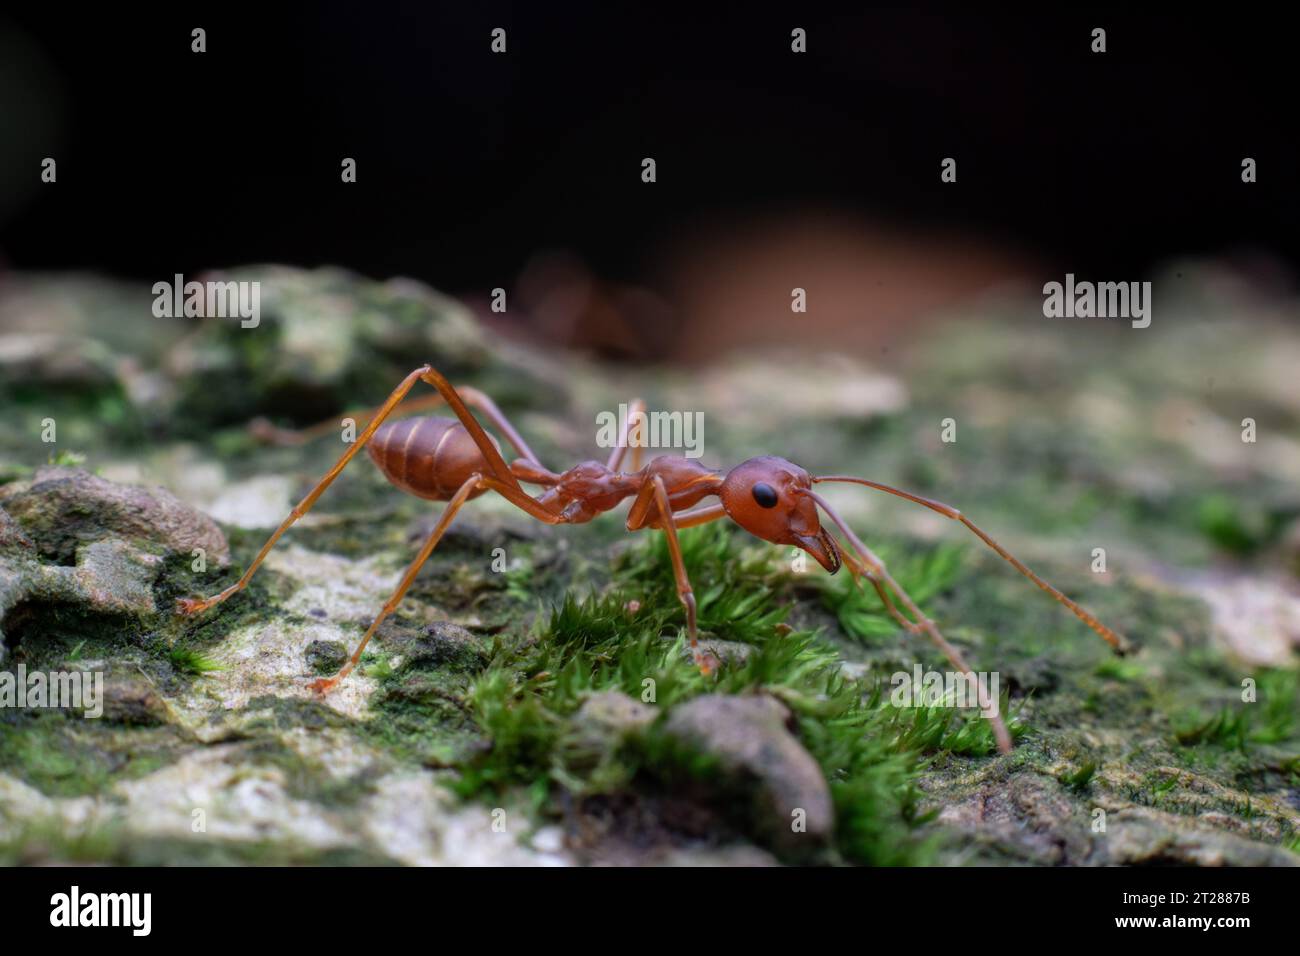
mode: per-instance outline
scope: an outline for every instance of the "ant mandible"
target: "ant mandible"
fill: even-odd
[[[846,564],[855,580],[866,577],[888,611],[908,633],[925,633],[961,673],[972,674],[967,662],[889,573],[881,561],[813,487],[820,482],[854,483],[904,498],[960,522],[1029,579],[1077,615],[1119,653],[1126,648],[1120,636],[1031,570],[956,509],[933,500],[866,479],[838,475],[816,476],[776,455],[755,457],[722,474],[685,457],[661,456],[640,467],[640,446],[633,448],[633,472],[621,471],[628,444],[628,429],[645,405],[634,401],[621,439],[605,464],[589,460],[558,474],[547,469],[489,397],[471,387],[456,388],[429,364],[413,370],[374,413],[356,440],[271,535],[239,581],[207,599],[181,598],[178,611],[195,615],[242,591],[282,534],[309,510],[363,445],[390,483],[420,498],[448,502],[437,523],[351,657],[334,677],[314,681],[309,688],[323,695],[349,675],[378,626],[395,608],[465,502],[492,490],[537,520],[552,525],[585,523],[632,497],[625,527],[631,532],[652,528],[665,533],[694,661],[706,676],[715,665],[699,648],[694,594],[683,561],[678,531],[726,517],[762,540],[803,549],[832,574]],[[457,418],[420,417],[384,422],[420,380],[434,387],[438,394],[407,406],[447,403]],[[472,405],[503,435],[520,457],[507,465],[497,444],[469,410]],[[1011,750],[1011,738],[999,713],[990,717],[1000,751]],[[263,436],[298,442],[319,429],[288,436],[262,423]],[[819,508],[844,537],[842,544],[819,521]],[[534,498],[521,484],[537,485],[544,490]],[[718,502],[700,504],[712,495]]]

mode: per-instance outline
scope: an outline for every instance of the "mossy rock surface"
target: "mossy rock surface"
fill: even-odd
[[[0,707],[0,860],[142,863],[455,863],[1294,864],[1300,847],[1300,602],[1294,597],[1300,523],[1300,333],[1203,284],[1184,294],[1180,315],[1141,333],[1046,326],[1031,304],[994,307],[931,330],[885,368],[840,358],[753,356],[690,377],[668,371],[611,369],[495,344],[457,304],[405,282],[377,283],[340,272],[248,268],[230,274],[267,282],[265,329],[212,326],[189,336],[136,334],[135,291],[98,281],[59,286],[66,333],[97,342],[80,366],[29,349],[14,415],[0,431],[0,668],[105,674],[105,716]],[[703,677],[682,649],[682,616],[662,537],[624,533],[621,514],[567,529],[537,526],[493,495],[472,501],[343,685],[322,700],[307,685],[341,665],[403,574],[441,506],[401,495],[361,455],[278,544],[248,589],[197,618],[171,613],[177,598],[215,593],[235,582],[278,522],[344,450],[336,432],[291,448],[260,444],[242,422],[261,415],[281,426],[303,425],[380,401],[405,372],[428,360],[492,394],[552,467],[593,457],[594,415],[640,393],[652,406],[706,413],[705,463],[719,467],[775,452],[819,473],[859,474],[957,505],[1034,568],[1128,637],[1134,652],[1123,658],[959,526],[932,512],[864,489],[826,486],[827,495],[977,670],[992,673],[1017,747],[999,755],[987,722],[969,709],[894,706],[895,675],[948,667],[928,642],[902,630],[871,592],[719,522],[682,535],[716,676]],[[81,369],[79,402],[64,400],[55,379]],[[40,303],[53,287],[25,280],[24,301]],[[58,442],[41,442],[41,420],[58,420]],[[99,335],[98,311],[124,319]],[[1256,421],[1257,441],[1241,441],[1244,418]]]

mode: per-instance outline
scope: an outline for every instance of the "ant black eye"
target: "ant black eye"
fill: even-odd
[[[762,508],[770,508],[775,507],[778,501],[778,496],[776,491],[767,483],[760,482],[753,486],[752,493],[755,500]]]

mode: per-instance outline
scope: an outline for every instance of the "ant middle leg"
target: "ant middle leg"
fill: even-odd
[[[643,417],[647,406],[644,401],[638,398],[631,401],[628,406],[628,413],[622,427],[618,441],[609,458],[607,464],[608,469],[612,472],[618,472],[629,448],[632,448],[632,466],[633,472],[639,470],[642,456],[642,445],[639,440],[635,446],[629,446],[629,441],[633,426],[633,419]]]

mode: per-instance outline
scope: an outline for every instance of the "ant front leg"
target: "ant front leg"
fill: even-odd
[[[962,524],[1023,575],[1075,614],[1078,618],[1107,642],[1116,653],[1125,654],[1132,649],[1124,637],[1103,624],[1093,615],[1030,569],[993,538],[955,508],[931,499],[877,482],[851,476],[818,476],[812,478],[812,482],[841,482],[857,484],[906,499]],[[812,497],[852,539],[852,535],[818,495],[810,493]]]
[[[958,649],[943,636],[934,622],[927,617],[903,588],[891,576],[883,563],[859,538],[839,515],[826,501],[814,492],[806,492],[831,519],[855,551],[865,574],[872,583],[889,613],[908,631],[925,633],[957,670],[966,675],[974,673]],[[1012,749],[1012,739],[1000,712],[995,711],[989,718],[999,751],[1008,754]],[[889,591],[893,592],[916,620],[910,622],[898,609],[889,596]]]
[[[884,584],[885,567],[880,559],[863,544],[861,556],[852,549],[840,544],[841,558],[849,570],[855,585],[861,592],[860,576],[868,579],[887,612],[908,632],[917,633],[923,630],[920,624],[907,618],[897,607]]]

